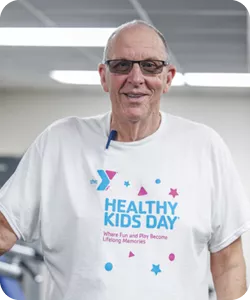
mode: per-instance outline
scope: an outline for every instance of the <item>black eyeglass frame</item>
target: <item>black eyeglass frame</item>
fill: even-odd
[[[166,66],[170,65],[170,61],[169,60],[163,61],[165,60],[148,59],[144,60],[136,60],[118,59],[110,59],[112,60],[108,60],[104,61],[104,65],[105,63],[109,68],[110,72],[116,74],[129,74],[131,70],[132,70],[135,63],[138,63],[143,74],[160,74],[162,71],[164,66]],[[119,72],[115,72],[110,70],[110,62],[116,62],[114,61],[121,62],[128,62],[132,63],[130,67],[128,70]],[[155,70],[160,69],[160,72],[155,72],[145,71],[141,65],[142,62],[160,62],[163,64],[159,66],[157,66],[159,67]]]

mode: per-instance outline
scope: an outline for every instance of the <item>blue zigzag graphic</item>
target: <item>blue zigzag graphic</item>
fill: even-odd
[[[108,186],[110,182],[110,181],[104,170],[97,170],[98,173],[102,180],[102,181],[98,187],[97,188],[98,191],[102,191],[106,189]]]

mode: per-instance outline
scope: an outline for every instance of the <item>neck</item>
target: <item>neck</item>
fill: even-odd
[[[112,113],[111,120],[111,127],[110,125],[111,130],[116,130],[117,132],[116,140],[118,141],[125,142],[131,142],[143,139],[144,138],[151,135],[159,128],[161,120],[161,116],[159,112],[155,113],[150,114],[147,118],[141,120],[135,121],[128,120],[122,119],[118,116],[116,114]]]

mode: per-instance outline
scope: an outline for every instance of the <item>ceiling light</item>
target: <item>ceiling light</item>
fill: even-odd
[[[78,71],[60,70],[50,71],[50,77],[54,80],[61,83],[65,84],[86,85],[99,85],[100,83],[100,77],[98,71]],[[172,86],[179,86],[184,85],[183,76],[181,73],[177,73],[173,81]]]
[[[202,87],[242,87],[240,88],[246,87],[250,87],[250,73],[238,73],[240,74],[234,73],[185,73],[184,76],[185,81],[187,85],[191,86]]]
[[[54,71],[50,71],[50,77],[54,80],[60,83],[66,84],[85,85],[99,85],[100,83],[100,77],[98,72],[96,71],[71,71],[58,70]]]
[[[171,86],[182,86],[186,85],[194,87],[243,87],[250,87],[250,74],[246,73],[246,74],[220,73],[185,73],[187,74],[176,73]],[[50,71],[50,77],[54,80],[61,83],[65,84],[86,85],[100,85],[100,79],[98,71],[86,71],[78,70],[80,71],[60,70]]]
[[[0,46],[31,46],[35,47],[39,46],[46,47],[104,47],[109,37],[114,31],[117,28],[0,28]]]
[[[185,84],[185,79],[182,73],[178,73],[178,71],[175,75],[174,80],[173,78],[172,86],[184,86]]]

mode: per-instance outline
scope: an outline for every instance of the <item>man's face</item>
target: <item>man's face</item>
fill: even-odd
[[[99,71],[104,91],[109,93],[112,105],[112,112],[122,120],[138,121],[147,118],[150,114],[159,112],[160,106],[160,99],[162,94],[167,92],[171,84],[171,82],[175,74],[175,70],[173,66],[165,66],[160,74],[144,74],[140,68],[139,64],[135,63],[131,71],[127,74],[117,74],[109,72],[109,67],[103,64],[99,64]],[[165,61],[167,59],[165,49],[163,43],[158,35],[151,29],[144,26],[132,26],[134,27],[124,29],[113,38],[108,55],[108,59],[145,60],[161,60]]]

